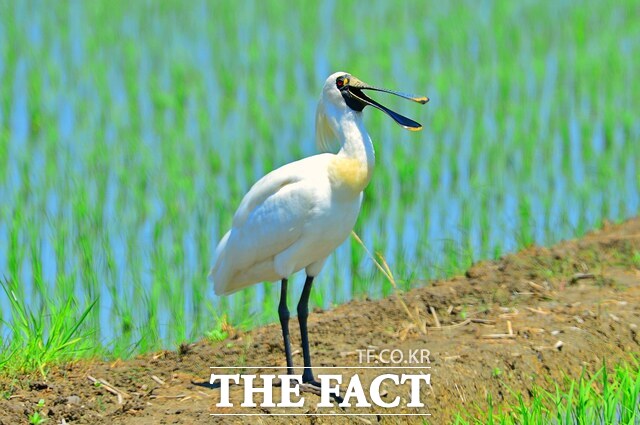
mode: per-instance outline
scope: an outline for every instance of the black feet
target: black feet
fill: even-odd
[[[312,379],[308,381],[303,380],[303,383],[301,387],[303,391],[311,392],[319,396],[321,395],[321,383],[312,378]],[[345,400],[340,396],[332,393],[330,397],[339,404]]]

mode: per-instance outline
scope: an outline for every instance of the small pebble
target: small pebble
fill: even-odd
[[[81,400],[79,396],[75,395],[70,395],[72,396],[67,397],[67,403],[70,404],[75,405],[79,405],[81,402]]]

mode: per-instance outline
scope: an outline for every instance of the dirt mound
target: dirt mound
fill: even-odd
[[[406,373],[408,363],[382,363],[394,353],[410,360],[409,353],[429,353],[419,367],[430,366],[431,387],[424,386],[422,395],[427,407],[384,410],[395,415],[357,417],[361,422],[407,423],[416,421],[416,416],[399,416],[403,413],[430,413],[429,423],[446,423],[457,411],[483,406],[489,392],[496,402],[516,391],[527,395],[534,384],[550,388],[566,376],[578,377],[582,369],[597,370],[605,359],[610,365],[640,351],[638,328],[640,321],[640,219],[634,219],[619,225],[610,225],[579,240],[567,241],[550,248],[534,247],[496,261],[477,263],[463,276],[433,282],[401,296],[404,304],[396,297],[375,301],[355,301],[328,311],[314,311],[310,316],[310,342],[316,373],[340,373],[346,380],[357,373],[365,383],[381,372],[364,366],[394,366],[394,373]],[[0,400],[0,424],[28,423],[28,416],[36,410],[53,422],[97,424],[202,423],[336,423],[336,419],[352,422],[356,417],[313,416],[319,396],[304,392],[313,407],[299,408],[300,416],[211,416],[210,413],[291,413],[286,408],[217,408],[221,390],[198,385],[209,380],[211,366],[282,366],[284,362],[279,325],[272,325],[246,332],[232,331],[229,339],[215,344],[205,341],[183,346],[179,352],[164,351],[125,361],[78,363],[52,370],[46,381],[24,377],[18,380],[1,378],[0,386],[6,397]],[[408,386],[382,386],[382,398],[387,401],[408,397]],[[335,408],[321,411],[346,415],[356,412],[381,412],[380,408]],[[232,386],[231,399],[237,407],[242,402],[243,387]],[[291,320],[292,347],[300,347],[296,321]],[[234,373],[283,373],[268,368],[239,370]],[[367,364],[362,353],[368,348],[374,356]],[[298,367],[302,364],[302,355],[296,350],[293,358]],[[338,366],[342,369],[323,369],[319,366]]]

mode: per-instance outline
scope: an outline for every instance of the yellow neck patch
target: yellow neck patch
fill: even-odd
[[[367,165],[356,159],[336,156],[331,162],[328,170],[331,181],[336,185],[345,187],[356,193],[361,192],[367,185],[370,179]]]

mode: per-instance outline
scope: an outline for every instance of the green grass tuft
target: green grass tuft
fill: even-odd
[[[525,397],[521,394],[512,394],[512,398],[499,406],[495,406],[491,397],[488,397],[486,406],[477,406],[477,413],[459,413],[454,421],[455,425],[503,424],[508,425],[541,425],[552,424],[562,425],[623,424],[634,425],[640,423],[640,365],[636,362],[632,364],[625,363],[620,364],[611,369],[604,365],[590,377],[585,372],[577,379],[568,379],[563,387],[556,383],[554,392],[538,387],[532,388],[530,397]]]
[[[87,338],[92,333],[83,324],[91,311],[95,307],[97,300],[90,302],[78,316],[73,313],[76,307],[73,297],[69,296],[64,302],[59,304],[49,301],[42,308],[36,310],[29,306],[24,298],[19,298],[9,287],[8,281],[0,281],[0,285],[9,299],[13,319],[12,323],[3,323],[12,331],[7,344],[3,347],[0,365],[4,373],[39,371],[42,376],[46,377],[47,366],[53,363],[58,363],[96,354],[96,349],[91,342],[91,338]]]

